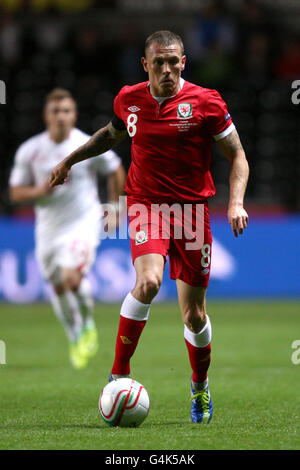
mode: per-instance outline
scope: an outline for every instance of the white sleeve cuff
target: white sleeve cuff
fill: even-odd
[[[220,140],[224,138],[228,135],[235,129],[235,125],[232,123],[230,126],[220,133],[216,135],[213,136],[215,141],[216,141]]]

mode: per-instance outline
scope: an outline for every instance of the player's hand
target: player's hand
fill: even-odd
[[[228,209],[228,220],[232,228],[233,233],[236,238],[239,234],[243,234],[244,229],[247,227],[249,218],[247,213],[245,209],[241,206],[230,206]]]
[[[50,176],[49,181],[49,186],[52,188],[57,185],[63,184],[68,178],[68,174],[70,169],[69,165],[66,164],[65,160],[63,160],[55,167],[53,169]]]

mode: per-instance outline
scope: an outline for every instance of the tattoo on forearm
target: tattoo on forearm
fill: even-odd
[[[98,153],[102,153],[106,151],[118,143],[123,137],[125,134],[115,130],[111,124],[109,125],[103,128],[98,131],[93,135],[88,143],[89,148],[94,151],[98,154]]]
[[[88,142],[73,153],[69,161],[72,165],[81,161],[97,155],[99,155],[107,151],[120,142],[124,137],[127,131],[119,131],[114,128],[110,122],[109,124],[92,135]]]
[[[243,150],[242,144],[241,144],[239,136],[236,130],[233,130],[230,134],[220,141],[220,143],[224,149],[227,153],[232,154],[239,150]]]

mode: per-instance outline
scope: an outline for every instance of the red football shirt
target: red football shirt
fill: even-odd
[[[184,80],[182,89],[173,97],[165,99],[161,106],[151,94],[149,88],[149,82],[143,82],[133,86],[124,86],[114,100],[114,111],[117,117],[123,121],[132,140],[132,145],[131,149],[132,159],[125,186],[126,195],[155,202],[199,202],[211,197],[215,194],[215,188],[210,171],[211,152],[213,137],[217,140],[224,137],[232,131],[234,127],[226,105],[217,91],[201,87]]]

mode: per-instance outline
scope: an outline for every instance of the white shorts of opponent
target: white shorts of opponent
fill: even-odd
[[[62,268],[66,268],[75,269],[81,272],[84,277],[87,274],[95,260],[97,249],[100,243],[99,227],[89,227],[90,230],[81,226],[63,234],[57,237],[50,242],[45,243],[41,242],[37,243],[36,252],[36,256],[39,263],[42,274],[46,279],[54,284],[59,284],[61,279],[61,272]]]

